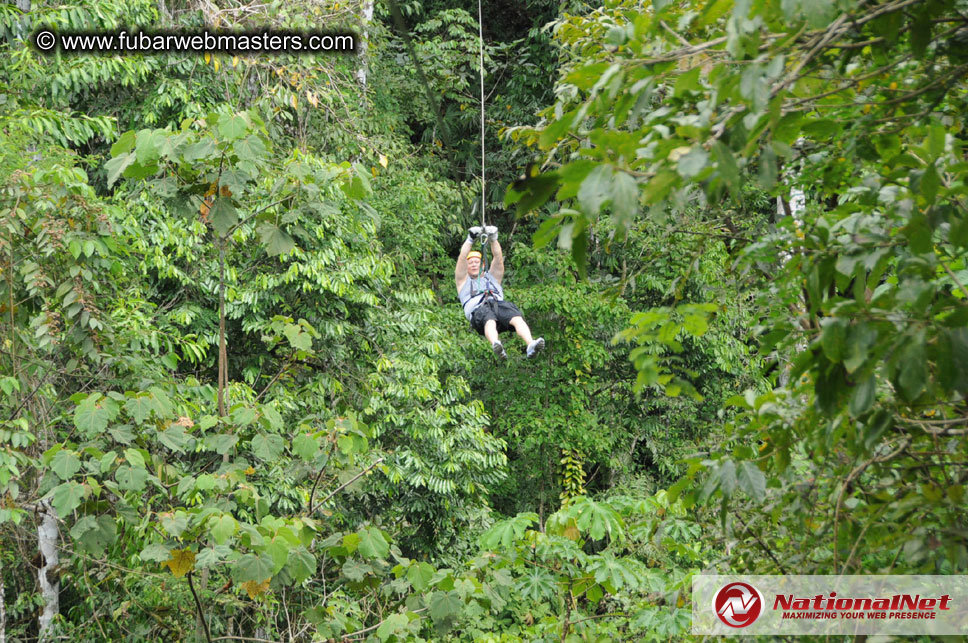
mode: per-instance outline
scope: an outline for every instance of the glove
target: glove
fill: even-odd
[[[484,232],[483,228],[479,226],[469,227],[466,242],[474,243]]]
[[[496,242],[498,237],[498,228],[495,226],[485,226],[484,231],[487,235],[489,242]]]

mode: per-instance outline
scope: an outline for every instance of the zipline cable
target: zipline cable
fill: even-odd
[[[402,14],[395,0],[388,0],[389,7],[394,21],[404,42],[421,84],[424,89],[442,138],[451,147],[450,132],[443,120],[439,105],[431,88],[419,59],[416,54],[411,38]],[[485,120],[486,122],[484,84],[482,0],[478,0],[479,28],[479,62],[481,105],[481,198],[480,203],[482,228],[486,226],[485,199],[486,180],[485,173]],[[467,203],[465,195],[461,191],[461,196],[466,208]]]
[[[482,13],[482,0],[478,0],[479,20],[479,61],[480,83],[481,109],[481,226],[486,227],[485,218],[485,133],[485,104],[484,81],[483,37],[482,24],[483,24]]]
[[[429,82],[414,48],[409,32],[402,14],[395,0],[388,0],[390,10],[398,31],[403,39],[409,56],[417,73],[420,83],[423,87],[430,107],[434,115],[436,123],[443,141],[449,149],[453,147],[450,132],[441,114],[440,107],[430,86]],[[459,191],[465,213],[469,210],[467,197],[465,191]],[[460,172],[456,164],[456,160],[451,158],[452,169],[455,177],[459,176]]]
[[[481,117],[480,121],[481,135],[481,227],[486,229],[486,188],[485,165],[485,126],[486,120],[485,103],[484,80],[483,33],[482,0],[478,0],[479,54],[480,100],[480,107]],[[481,236],[481,248],[482,258],[481,265],[478,275],[478,286],[480,286],[480,281],[488,269],[487,236]]]

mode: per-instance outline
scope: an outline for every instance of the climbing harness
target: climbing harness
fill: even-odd
[[[487,235],[483,233],[476,239],[480,244],[480,250],[472,250],[471,252],[478,252],[481,256],[481,263],[477,277],[473,278],[469,277],[471,284],[471,292],[470,299],[482,293],[486,293],[484,299],[486,300],[493,291],[490,286],[489,281],[486,275],[489,265]],[[472,212],[472,217],[477,209],[478,201],[475,201]],[[485,220],[482,213],[482,221]],[[471,256],[469,251],[468,258]]]
[[[492,287],[487,271],[489,264],[487,243],[487,239],[486,235],[481,235],[478,239],[480,246],[480,250],[473,250],[468,253],[468,259],[473,252],[481,255],[481,264],[476,277],[468,277],[468,281],[470,285],[470,290],[469,297],[461,302],[462,307],[468,302],[476,297],[483,295],[482,303],[488,299],[495,291]]]

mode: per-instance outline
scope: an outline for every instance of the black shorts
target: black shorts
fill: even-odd
[[[484,334],[484,327],[487,321],[492,319],[497,322],[497,331],[501,333],[513,330],[509,324],[510,320],[518,316],[522,316],[520,310],[512,303],[494,299],[488,299],[472,312],[471,323],[472,328],[482,335]]]

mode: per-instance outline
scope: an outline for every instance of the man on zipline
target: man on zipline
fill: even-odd
[[[530,330],[518,308],[512,303],[504,301],[502,282],[505,270],[501,245],[497,242],[498,230],[496,226],[470,227],[456,264],[455,279],[458,295],[466,317],[474,329],[489,340],[494,354],[503,359],[507,357],[505,349],[499,339],[499,333],[514,330],[526,344],[527,357],[531,358],[545,346],[544,338],[533,339]],[[490,245],[493,258],[490,267],[481,275],[483,253],[471,249],[474,243],[482,234],[486,234]]]

